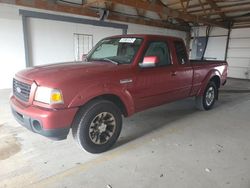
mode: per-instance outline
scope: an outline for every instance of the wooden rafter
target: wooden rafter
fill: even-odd
[[[189,10],[190,9],[200,8],[200,4],[199,3],[197,4],[193,4],[188,6]],[[204,7],[205,6],[209,4],[206,2],[203,3]],[[186,11],[189,13],[193,11],[191,10]],[[175,10],[180,10],[183,8],[178,8]],[[202,11],[202,9],[198,9],[200,10],[197,10],[198,11]],[[196,11],[196,10],[192,10],[195,11]],[[190,2],[190,1],[189,0],[189,2]]]
[[[114,3],[110,2],[105,2],[105,6],[107,10],[113,11],[114,9],[114,5],[115,7]]]
[[[144,17],[146,13],[146,11],[145,10],[136,8],[137,14],[140,16]],[[148,1],[146,0],[142,0],[146,2]]]
[[[168,6],[174,6],[179,4],[180,2],[180,0],[176,0],[178,1],[168,3]],[[189,0],[182,0],[183,2],[187,2]]]
[[[186,7],[185,6],[185,11],[186,13],[189,7],[190,0],[187,0]]]
[[[185,13],[185,8],[183,0],[180,0],[181,5],[182,7],[182,9]]]
[[[15,5],[34,8],[45,10],[49,10],[57,12],[69,13],[74,14],[98,18],[99,17],[98,12],[93,10],[86,7],[78,6],[71,6],[63,4],[58,4],[54,1],[50,1],[50,2],[46,1],[36,0],[31,1],[29,0],[14,0],[12,1],[0,0],[0,3],[14,4]],[[172,29],[184,31],[189,31],[189,28],[188,28],[184,26],[172,25],[174,24],[166,23],[161,21],[153,20],[146,20],[142,18],[133,18],[118,14],[111,12],[110,11],[108,18],[109,19],[111,20],[125,22],[137,24],[147,25],[151,26],[160,27]],[[103,0],[96,2],[91,1],[89,5],[94,5],[91,3],[103,3]],[[107,1],[107,3],[112,3],[111,1]]]
[[[182,6],[182,10],[186,13],[189,6],[189,4],[190,0],[186,0],[186,6],[184,0],[180,0],[181,6]]]
[[[158,12],[159,17],[163,20],[165,21],[168,20],[169,16],[168,15],[164,15],[160,12]],[[150,0],[149,3],[158,4],[160,6],[164,6],[164,4],[159,0]]]
[[[184,26],[172,25],[174,24],[166,23],[161,21],[153,20],[147,20],[140,18],[132,18],[124,16],[123,16],[116,14],[109,14],[109,17],[108,17],[110,20],[114,20],[119,21],[131,23],[144,25],[151,26],[167,28],[172,29],[184,31],[189,31],[189,28]]]
[[[213,10],[214,9],[216,11],[221,11],[220,8],[219,8],[214,0],[207,0],[207,1]],[[225,14],[222,12],[217,13],[219,14],[222,19],[226,19]]]
[[[101,2],[103,1],[101,0],[96,0],[88,2],[87,2],[82,5],[82,7],[87,7],[95,5],[100,3]]]
[[[200,1],[202,0],[198,0],[200,5],[202,8],[203,12],[206,17],[208,17],[207,13],[202,2]]]
[[[247,5],[249,6],[234,6],[230,8],[220,8],[220,10],[218,10],[207,13],[209,15],[215,15],[221,13],[233,13],[237,12],[250,11],[250,4]],[[200,15],[202,14],[198,14],[196,15]]]
[[[245,22],[249,22],[250,24],[250,17],[242,17],[238,18],[234,18],[233,20],[238,23]]]
[[[248,2],[238,2],[237,4],[221,5],[218,7],[221,9],[225,8],[229,8],[237,6],[249,5],[250,3]],[[204,11],[201,9],[195,9],[200,7],[200,5],[198,4],[192,4],[194,5],[190,5],[189,8],[190,10],[186,11],[189,13],[196,13]],[[205,11],[210,11],[214,9],[211,7],[205,8],[207,10]],[[207,3],[207,2],[202,4],[204,4],[204,6],[210,5]],[[176,10],[180,10],[182,9],[178,9]],[[191,10],[193,9],[194,9],[196,10]]]
[[[135,1],[133,0],[102,0],[105,2],[111,2],[124,5],[142,9],[149,11],[156,12],[161,12],[162,15],[166,15],[171,17],[181,19],[187,22],[201,23],[220,27],[227,28],[227,25],[223,23],[221,23],[197,16],[177,11],[173,9],[171,9],[165,6],[161,6],[157,4],[150,4],[146,2],[144,2],[140,0]]]
[[[147,11],[145,11],[141,9],[137,9],[136,7],[136,11],[138,15],[144,17],[146,12]]]

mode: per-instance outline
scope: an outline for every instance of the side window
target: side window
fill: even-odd
[[[168,47],[166,43],[164,42],[151,42],[149,45],[149,46],[144,56],[144,57],[149,56],[156,56],[158,57],[160,62],[159,61],[158,66],[162,66],[171,64],[169,53]]]
[[[188,61],[186,50],[186,48],[183,42],[179,41],[175,41],[174,44],[177,57],[179,64],[186,64]]]

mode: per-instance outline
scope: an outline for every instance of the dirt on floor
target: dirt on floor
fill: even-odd
[[[6,124],[0,124],[0,160],[4,160],[14,155],[20,151],[21,149],[21,145],[19,141],[17,139],[15,135],[16,134],[11,134],[6,127]]]

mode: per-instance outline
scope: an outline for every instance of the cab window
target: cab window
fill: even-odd
[[[186,52],[186,48],[183,42],[179,41],[175,41],[174,43],[177,59],[179,64],[184,64],[188,63],[187,53]]]
[[[169,50],[167,44],[164,42],[151,42],[149,45],[148,49],[147,49],[145,54],[144,57],[149,56],[157,56],[159,59],[159,64],[158,62],[157,66],[161,66],[170,65],[171,63],[170,59]]]

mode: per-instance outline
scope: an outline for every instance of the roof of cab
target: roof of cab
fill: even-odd
[[[158,38],[163,38],[161,37],[166,38],[177,40],[182,40],[181,38],[170,36],[164,35],[160,35],[144,34],[128,34],[126,35],[118,35],[107,37],[108,38],[124,37],[135,37],[149,39]]]

